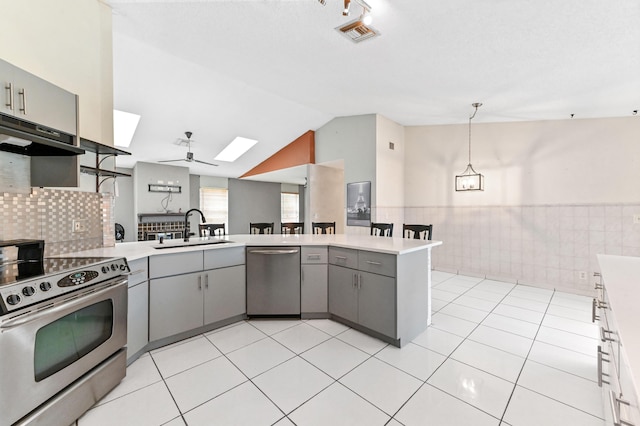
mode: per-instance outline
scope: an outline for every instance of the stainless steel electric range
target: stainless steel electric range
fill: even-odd
[[[3,261],[0,265],[0,399],[0,426],[19,425],[57,425],[68,426],[120,382],[124,376],[126,367],[127,293],[127,277],[130,271],[125,258],[40,258],[36,255]]]

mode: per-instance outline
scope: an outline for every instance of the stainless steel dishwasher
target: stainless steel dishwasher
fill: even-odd
[[[247,282],[247,316],[273,316],[300,315],[300,247],[247,247],[246,252]]]

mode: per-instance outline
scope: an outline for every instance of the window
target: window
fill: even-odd
[[[299,193],[286,193],[282,192],[281,195],[281,222],[285,223],[288,222],[299,222]]]
[[[200,188],[200,207],[208,223],[224,223],[227,230],[229,229],[228,222],[228,189],[224,188],[208,188]]]

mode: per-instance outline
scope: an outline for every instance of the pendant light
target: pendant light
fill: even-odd
[[[473,113],[469,118],[469,133],[468,156],[468,164],[462,175],[456,175],[455,186],[456,191],[484,191],[484,176],[481,174],[475,171],[471,163],[471,121],[475,116],[479,107],[482,106],[482,103],[473,103],[472,105],[475,109]]]

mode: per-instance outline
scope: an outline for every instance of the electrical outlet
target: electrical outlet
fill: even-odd
[[[636,224],[640,224],[640,214],[634,214],[633,217],[633,223]]]
[[[72,225],[72,232],[75,233],[79,233],[86,232],[87,230],[87,219],[74,219]]]
[[[582,280],[586,280],[587,278],[587,272],[585,271],[579,271],[578,274],[579,279]]]

